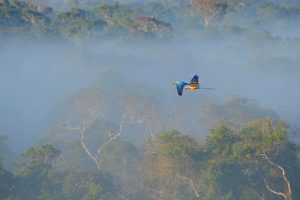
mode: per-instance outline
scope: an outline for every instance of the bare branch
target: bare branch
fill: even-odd
[[[259,195],[257,192],[253,191],[253,192],[260,200],[264,200],[264,197]]]
[[[281,196],[286,200],[288,200],[287,195],[286,195],[281,192],[277,192],[269,186],[269,184],[264,180],[266,186],[268,190],[272,193],[276,195]]]
[[[84,149],[88,155],[95,163],[97,167],[97,169],[100,169],[100,165],[97,159],[97,156],[94,156],[89,150],[86,146],[84,142],[84,132],[81,132],[81,144]]]
[[[65,126],[67,127],[63,127],[63,128],[73,131],[80,131],[80,127],[75,127]]]
[[[81,145],[88,156],[93,160],[99,170],[100,164],[96,153],[92,153],[91,148],[90,150],[85,142],[85,137],[88,133],[88,130],[92,127],[96,120],[101,109],[102,104],[104,103],[105,97],[100,91],[92,89],[89,90],[85,90],[78,94],[73,100],[66,110],[68,115],[72,117],[69,118],[75,122],[72,123],[78,123],[77,127],[65,126],[64,124],[63,128],[80,133],[80,141]]]
[[[113,135],[110,133],[108,133],[108,135],[110,138],[105,144],[101,145],[101,146],[98,150],[97,152],[99,156],[100,155],[105,146],[111,143],[117,139],[117,138],[121,136],[122,132],[124,117],[121,122],[119,127],[119,131],[115,134]]]
[[[283,178],[286,185],[287,185],[287,190],[288,188],[287,194],[282,194],[284,193],[274,191],[266,182],[265,180],[265,182],[268,190],[273,193],[277,195],[279,195],[283,197],[287,200],[291,200],[292,198],[292,193],[290,183],[287,178],[286,175],[285,169],[281,166],[277,164],[270,160],[265,152],[264,150],[262,156],[273,166],[279,169],[282,173],[282,178]]]
[[[189,184],[192,188],[197,198],[201,197],[200,196],[194,184],[193,180],[185,176],[178,174],[177,176]]]
[[[110,135],[110,138],[108,142],[106,142],[106,145],[111,143],[115,140],[122,134],[123,120],[122,120],[120,124],[118,134],[117,132],[114,136]]]
[[[80,133],[81,137],[81,145],[87,154],[95,163],[97,167],[97,169],[100,169],[100,165],[97,159],[97,156],[92,154],[90,150],[88,148],[85,143],[85,139],[84,137],[87,133],[87,131],[92,125],[96,119],[97,117],[98,111],[96,110],[90,109],[89,111],[90,115],[87,120],[82,117],[80,121],[81,121],[81,125],[78,127],[73,127],[69,126],[63,127],[69,130],[76,131],[77,131]]]

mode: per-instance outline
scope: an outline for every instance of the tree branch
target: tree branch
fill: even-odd
[[[83,118],[81,118],[81,125],[78,127],[72,127],[68,126],[64,128],[75,131],[79,131],[81,136],[81,141],[80,139],[81,145],[84,149],[87,154],[95,163],[97,167],[97,169],[100,169],[100,165],[97,159],[97,155],[93,155],[86,145],[84,141],[84,136],[86,135],[88,128],[92,126],[93,123],[97,117],[97,111],[93,109],[88,110],[89,116],[87,120]]]
[[[285,169],[281,166],[277,164],[270,160],[265,152],[264,150],[262,156],[273,166],[274,166],[280,170],[282,172],[282,176],[286,185],[287,185],[287,190],[288,188],[287,194],[282,194],[284,193],[274,191],[266,182],[265,180],[265,182],[268,190],[273,193],[277,195],[279,195],[283,197],[287,200],[291,200],[292,198],[292,193],[290,183],[287,178],[286,175]]]
[[[266,181],[265,179],[264,181],[266,186],[268,190],[272,193],[276,195],[281,196],[286,200],[288,200],[287,195],[286,195],[281,192],[277,192],[269,186],[269,185]]]
[[[81,144],[84,149],[88,155],[95,163],[97,167],[97,169],[100,169],[100,165],[97,159],[97,156],[94,156],[89,150],[86,146],[84,142],[84,132],[81,132]]]
[[[110,137],[109,141],[106,142],[106,145],[111,143],[115,140],[122,134],[123,120],[123,118],[120,124],[118,134],[117,132],[114,136],[110,135]]]
[[[253,192],[260,200],[264,200],[264,197],[259,195],[254,189]]]
[[[105,144],[101,145],[101,146],[98,150],[97,152],[99,156],[100,155],[104,147],[109,144],[116,140],[120,135],[121,137],[122,132],[124,117],[121,122],[119,127],[119,131],[114,135],[108,134],[108,135],[110,138]]]
[[[189,184],[192,188],[197,198],[201,197],[200,196],[194,184],[193,180],[185,176],[178,174],[177,176]]]

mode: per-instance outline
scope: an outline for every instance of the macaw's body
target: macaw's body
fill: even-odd
[[[212,88],[200,88],[198,80],[198,76],[197,75],[193,75],[195,76],[191,79],[190,83],[188,83],[181,81],[176,81],[172,83],[175,85],[176,85],[177,91],[179,96],[182,96],[183,90],[184,88],[189,90],[206,89],[214,89]]]
[[[188,86],[187,84],[185,88],[191,90],[195,90],[200,88],[199,85],[193,85],[189,84]]]

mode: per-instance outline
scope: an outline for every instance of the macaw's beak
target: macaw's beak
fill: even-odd
[[[178,83],[175,81],[173,81],[172,84],[175,85]]]

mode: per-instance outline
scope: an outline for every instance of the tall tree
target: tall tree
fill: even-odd
[[[84,91],[80,92],[73,100],[68,108],[69,118],[67,123],[63,125],[63,128],[67,130],[73,131],[80,134],[80,143],[82,147],[88,156],[95,164],[98,169],[102,168],[101,167],[101,157],[102,151],[104,147],[110,144],[119,138],[123,132],[123,119],[120,123],[119,128],[116,132],[109,132],[105,133],[107,138],[101,144],[101,140],[97,145],[98,145],[96,152],[93,152],[91,148],[87,144],[86,140],[89,134],[90,129],[94,127],[100,113],[104,108],[105,96],[100,91],[91,89]]]

